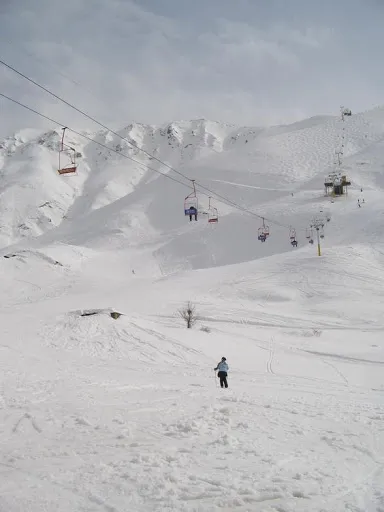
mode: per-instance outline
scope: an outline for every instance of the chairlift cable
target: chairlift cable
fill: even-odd
[[[237,209],[260,219],[264,218],[263,217],[248,209],[239,205],[233,201],[219,194],[187,177],[182,173],[160,159],[151,154],[144,149],[139,147],[135,144],[86,113],[37,82],[0,59],[0,63],[4,66],[39,88],[52,96],[79,113],[97,124],[103,128],[126,142],[133,147],[137,149],[185,179],[192,182],[194,190],[196,185],[201,189],[205,190],[219,198],[225,203],[232,206]],[[2,97],[7,99],[54,123],[57,122],[33,109],[5,95],[0,93]],[[123,156],[149,169],[159,173],[185,186],[185,184],[155,169],[132,158],[127,155]],[[123,154],[87,137],[80,133],[72,129],[68,128],[74,133],[100,145],[113,152],[121,155]],[[289,228],[289,226],[270,219],[266,219],[272,224],[285,228]]]
[[[159,162],[160,163],[189,181],[193,181],[187,177],[183,174],[153,155],[141,148],[113,130],[85,112],[64,99],[47,88],[21,72],[17,70],[13,67],[0,59],[0,63],[23,78],[63,103],[111,133],[115,135],[121,139],[125,141],[130,145],[141,151],[151,158]]]
[[[84,134],[79,132],[74,129],[67,126],[66,128],[75,134],[87,140],[92,143],[96,144],[111,152],[115,153],[123,157],[132,161],[145,168],[154,171],[171,180],[184,186],[189,188],[189,185],[171,176],[151,167],[144,163],[139,161],[104,144],[98,141],[91,138]],[[63,124],[56,120],[46,115],[41,113],[34,109],[0,92],[0,96],[18,105],[35,114],[56,125],[64,126]]]
[[[38,83],[26,75],[0,59],[0,63],[31,83],[65,104],[87,118],[121,139],[125,141],[130,145],[166,167],[177,174],[193,183],[194,191],[195,189],[195,180],[190,179],[182,173],[144,149],[139,147],[107,126],[97,120],[88,114],[59,96],[42,85]],[[244,212],[251,214],[257,218],[262,219],[262,216],[255,213],[241,206],[227,198],[197,183],[198,187],[210,193],[215,195],[226,203]],[[266,219],[272,224],[285,228],[289,228],[290,227],[271,219]],[[155,170],[149,166],[145,166],[149,169]],[[70,130],[74,133],[77,133],[73,130]]]
[[[190,185],[187,184],[144,163],[139,161],[104,144],[87,136],[72,128],[67,126],[67,129],[73,133],[95,144],[134,162],[142,167],[155,172],[185,187],[190,188]],[[213,191],[202,185],[197,184],[198,187],[220,198],[218,201],[231,206],[245,213],[247,213],[257,218],[263,219],[263,217],[248,209]],[[56,125],[64,126],[62,123],[32,108],[5,94],[0,92],[0,96],[9,101],[27,110],[52,123]],[[271,219],[266,219],[272,224],[285,228],[290,227]],[[196,185],[196,181],[186,177],[180,173],[183,177],[194,185]],[[203,195],[209,197],[206,193],[202,192]]]

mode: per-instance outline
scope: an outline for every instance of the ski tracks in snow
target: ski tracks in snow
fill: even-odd
[[[355,497],[349,493],[351,478],[358,466],[360,472],[373,473],[373,443],[363,424],[357,425],[353,417],[357,408],[341,407],[337,400],[330,402],[328,413],[319,408],[316,399],[304,401],[294,397],[287,401],[265,393],[257,397],[244,393],[231,394],[230,390],[218,391],[222,394],[203,392],[200,404],[193,402],[181,407],[177,419],[172,413],[156,425],[147,425],[147,435],[157,437],[162,442],[155,444],[138,442],[129,457],[129,466],[134,468],[129,474],[129,479],[143,500],[137,510],[174,511],[178,510],[189,511],[240,510],[288,512],[295,511],[322,511],[325,500],[335,512],[353,504]],[[114,464],[113,482],[121,480],[121,464]],[[310,454],[318,454],[311,461]],[[323,460],[320,466],[318,456]]]
[[[21,401],[3,424],[9,426],[3,453],[4,461],[9,467],[0,488],[6,509],[12,512],[22,508],[35,512],[44,508],[65,512],[69,503],[71,510],[111,512],[197,512],[233,511],[278,512],[343,512],[347,509],[379,512],[383,498],[380,454],[384,436],[377,428],[384,417],[384,407],[367,403],[340,399],[340,385],[336,396],[306,395],[301,388],[290,389],[286,377],[278,375],[273,379],[280,389],[258,386],[247,380],[231,381],[229,390],[216,389],[209,377],[197,387],[178,373],[169,372],[166,386],[154,384],[159,374],[154,371],[150,383],[147,376],[132,375],[124,365],[124,373],[106,381],[100,375],[91,382],[87,375],[74,375],[73,389],[66,389],[67,402],[54,399],[60,389],[52,389],[47,395],[48,401],[30,403],[37,390],[25,384],[24,396],[32,409],[20,417],[19,410],[26,406]],[[267,374],[273,374],[274,338],[271,338]],[[377,503],[377,508],[356,508],[361,496],[369,503]],[[38,492],[43,483],[44,495]],[[365,480],[355,477],[364,474]]]
[[[275,343],[273,335],[270,340],[269,349],[269,356],[267,361],[267,365],[266,367],[267,373],[273,374],[275,373],[273,369],[273,364],[275,349]]]

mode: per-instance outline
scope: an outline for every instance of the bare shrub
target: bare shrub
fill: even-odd
[[[198,319],[196,312],[196,307],[189,301],[184,308],[180,309],[179,312],[180,317],[184,320],[186,324],[188,329],[193,327],[197,321]]]

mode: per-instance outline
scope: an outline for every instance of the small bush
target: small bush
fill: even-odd
[[[186,306],[178,311],[181,318],[185,321],[186,324],[188,329],[193,327],[193,325],[197,322],[198,318],[196,313],[196,309],[194,305],[190,302],[188,302]]]

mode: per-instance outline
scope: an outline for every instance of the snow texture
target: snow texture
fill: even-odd
[[[59,176],[56,169],[61,127],[43,135],[27,129],[0,143],[0,274],[1,278],[0,403],[1,460],[0,512],[78,511],[87,512],[384,512],[384,319],[384,233],[383,210],[384,168],[384,108],[347,117],[344,169],[352,183],[347,196],[333,200],[324,196],[324,178],[332,169],[342,123],[337,117],[317,117],[290,125],[265,129],[229,126],[205,120],[175,122],[161,127],[132,124],[119,131],[131,144],[108,132],[88,133],[91,138],[138,161],[133,162],[68,132],[68,142],[80,155],[77,175]],[[190,189],[144,167],[148,165],[186,183],[184,179],[137,149],[141,148],[222,195],[282,225],[270,224],[271,235],[265,244],[257,240],[258,219],[217,201],[219,224],[210,226],[202,212],[197,223],[184,217],[183,202]],[[321,258],[305,238],[305,229],[321,209],[332,215],[326,226]],[[196,305],[199,322],[188,330],[177,312],[189,300]],[[224,355],[229,365],[229,389],[220,389],[213,368]],[[299,246],[293,249],[289,242],[289,225],[296,227]],[[207,209],[208,198],[200,195],[200,211]],[[117,320],[111,317],[113,310],[122,314]]]

